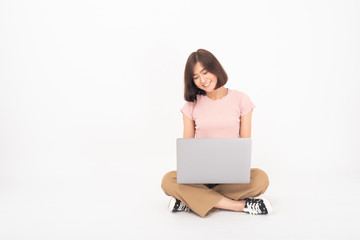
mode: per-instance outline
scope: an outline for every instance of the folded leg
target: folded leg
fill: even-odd
[[[214,206],[223,196],[219,193],[210,188],[203,184],[177,184],[177,175],[176,171],[171,171],[164,175],[161,186],[166,195],[173,196],[178,199],[184,203],[194,212],[200,216],[204,217],[210,213],[210,211]]]
[[[263,170],[256,168],[252,168],[250,175],[250,182],[242,184],[219,184],[211,189],[215,191],[222,195],[231,199],[236,200],[244,199],[247,197],[255,197],[260,195],[265,192],[269,185],[269,179],[267,174]]]

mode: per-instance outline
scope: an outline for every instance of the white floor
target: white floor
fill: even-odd
[[[65,164],[52,171],[52,167],[37,168],[33,166],[33,171],[17,169],[17,174],[24,177],[14,177],[14,173],[1,177],[0,186],[0,239],[169,239],[194,239],[198,237],[202,239],[337,239],[360,239],[360,212],[359,208],[360,194],[360,176],[354,172],[295,172],[277,173],[269,174],[271,183],[265,195],[272,203],[274,211],[271,215],[257,216],[227,211],[218,211],[203,219],[193,213],[171,213],[167,211],[168,197],[162,192],[160,184],[164,169],[151,169],[150,164],[142,169],[127,167],[115,162],[95,163],[85,168],[75,164]]]

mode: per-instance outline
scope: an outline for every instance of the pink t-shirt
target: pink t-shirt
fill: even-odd
[[[256,107],[247,94],[241,91],[228,89],[228,93],[220,99],[214,100],[211,99],[205,95],[197,95],[197,101],[193,102],[186,102],[184,106],[179,110],[191,119],[195,121],[195,130],[196,138],[235,138],[240,137],[240,117],[245,115]]]

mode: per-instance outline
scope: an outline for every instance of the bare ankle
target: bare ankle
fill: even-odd
[[[240,200],[235,202],[237,202],[236,205],[237,203],[236,211],[242,212],[245,206],[245,200]]]
[[[239,201],[230,199],[225,197],[223,197],[217,202],[214,207],[217,208],[229,210],[236,211],[243,211],[245,203],[245,201],[243,200]]]

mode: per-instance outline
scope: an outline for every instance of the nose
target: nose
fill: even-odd
[[[201,83],[205,83],[206,81],[204,77],[205,76],[200,75],[200,77]]]

